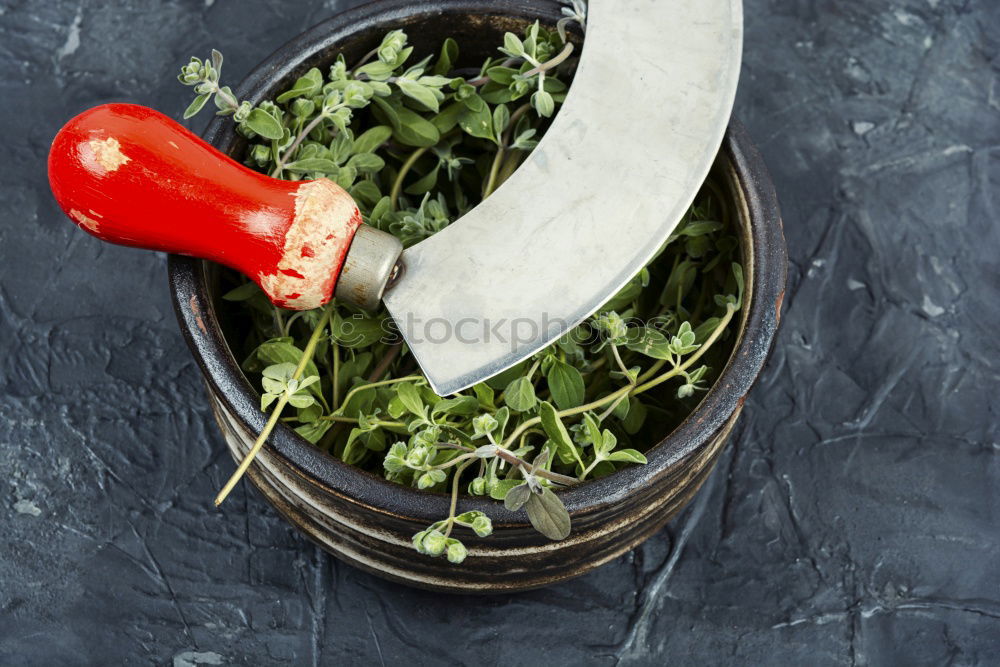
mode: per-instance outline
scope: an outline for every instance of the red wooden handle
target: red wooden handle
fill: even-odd
[[[61,207],[80,227],[101,239],[113,243],[194,256],[225,264],[254,279],[276,305],[297,310],[316,308],[329,300],[361,216],[350,194],[328,179],[292,182],[271,178],[238,164],[169,118],[147,107],[125,104],[107,104],[88,110],[68,122],[55,137],[49,154],[48,169],[51,188]]]

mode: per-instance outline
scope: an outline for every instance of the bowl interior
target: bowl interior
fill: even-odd
[[[423,3],[388,2],[365,6],[317,26],[273,54],[246,79],[240,90],[240,97],[255,102],[275,96],[311,67],[327,68],[342,51],[350,65],[376,46],[388,30],[401,27],[407,32],[418,58],[436,52],[444,38],[452,35],[462,47],[460,65],[477,67],[488,56],[493,55],[505,31],[518,32],[535,17],[552,26],[559,17],[559,4],[552,2],[496,2],[491,12],[482,12],[482,3],[458,2]],[[747,287],[746,300],[735,336],[727,343],[733,352],[719,379],[683,423],[659,426],[659,433],[648,437],[659,443],[647,452],[648,465],[628,467],[610,476],[560,492],[570,512],[609,502],[657,476],[705,444],[739,407],[770,345],[773,329],[752,332],[755,340],[747,340],[746,332],[753,327],[755,300],[755,270],[761,263],[760,253],[755,253],[754,235],[767,220],[754,220],[745,188],[754,181],[742,170],[740,151],[733,152],[730,137],[712,172],[723,185],[735,210]],[[257,390],[238,368],[238,361],[222,337],[240,341],[242,323],[236,308],[220,299],[229,270],[212,263],[171,257],[171,272],[179,314],[188,302],[186,290],[191,289],[191,304],[204,303],[197,325],[206,327],[208,342],[194,340],[193,321],[182,314],[182,323],[209,383],[231,410],[258,432],[263,424]],[[319,485],[358,497],[360,502],[387,511],[398,511],[401,503],[412,515],[438,518],[447,512],[447,496],[405,488],[342,462],[321,451],[281,424],[267,445]],[[217,119],[205,134],[215,145],[238,160],[243,156],[247,142],[234,133],[230,119]],[[502,506],[488,499],[470,497],[463,501],[468,509],[489,509],[492,515],[505,513]],[[733,364],[749,346],[759,345],[763,335],[765,351],[752,355],[751,365],[734,371]],[[185,275],[190,275],[190,288],[185,287]],[[510,522],[524,521],[511,515]]]

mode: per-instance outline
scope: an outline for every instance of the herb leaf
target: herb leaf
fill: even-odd
[[[523,376],[515,379],[508,385],[504,392],[504,398],[505,402],[510,409],[516,412],[526,412],[534,408],[537,402],[535,391],[533,385],[528,377]]]
[[[569,514],[559,497],[547,487],[542,487],[541,493],[531,493],[525,505],[529,519],[533,527],[551,540],[561,540],[567,538],[571,531],[571,522]]]
[[[557,359],[548,372],[547,378],[552,397],[556,405],[562,410],[578,407],[583,403],[585,392],[585,386],[583,377],[579,370],[563,361]]]

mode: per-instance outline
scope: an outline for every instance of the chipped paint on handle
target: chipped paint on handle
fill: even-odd
[[[271,178],[240,165],[161,113],[139,105],[108,104],[89,109],[66,124],[53,140],[48,162],[50,186],[59,204],[77,225],[98,238],[113,243],[199,257],[221,263],[252,277],[276,305],[297,310],[316,308],[330,299],[352,239],[362,217],[350,194],[328,179],[292,182]]]

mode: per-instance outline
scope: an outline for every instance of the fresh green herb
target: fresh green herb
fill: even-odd
[[[743,285],[730,211],[718,185],[710,180],[676,231],[649,264],[588,321],[530,359],[469,390],[446,398],[434,395],[402,342],[386,336],[388,313],[364,313],[339,302],[314,311],[293,313],[272,307],[253,283],[237,284],[227,295],[245,340],[231,339],[234,350],[245,350],[244,371],[262,382],[261,410],[272,410],[267,426],[216,502],[225,498],[280,419],[329,454],[400,484],[451,495],[450,514],[412,537],[418,552],[460,563],[468,553],[454,530],[459,527],[484,538],[493,531],[489,517],[480,512],[458,513],[460,492],[490,497],[526,515],[536,530],[556,541],[570,534],[570,518],[556,490],[647,461],[643,449],[690,413],[698,393],[707,389],[727,358],[730,325],[742,303]],[[573,0],[555,31],[532,23],[522,35],[507,33],[497,53],[472,74],[460,68],[459,44],[446,39],[436,56],[415,54],[402,30],[391,31],[362,61],[350,64],[341,55],[327,72],[312,68],[275,99],[252,106],[218,83],[223,57],[215,51],[209,61],[191,60],[179,77],[198,94],[185,116],[193,115],[213,98],[219,114],[234,116],[238,131],[250,140],[247,163],[274,176],[291,180],[326,177],[346,188],[358,202],[367,223],[392,233],[408,247],[443,229],[503,184],[536,144],[564,98],[576,63],[567,25],[585,20],[585,3]]]

